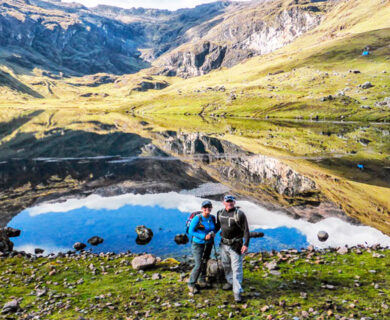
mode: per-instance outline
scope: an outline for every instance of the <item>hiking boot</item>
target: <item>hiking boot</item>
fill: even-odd
[[[210,288],[211,286],[211,284],[205,281],[201,281],[199,282],[198,283],[199,287],[202,289],[206,288]]]
[[[232,285],[229,283],[225,283],[222,288],[224,290],[231,290],[232,289]]]
[[[199,290],[195,287],[197,286],[188,285],[188,287],[190,294],[195,294],[199,293]]]
[[[242,298],[240,293],[235,294],[237,293],[234,294],[234,299],[236,303],[238,303],[242,302]]]

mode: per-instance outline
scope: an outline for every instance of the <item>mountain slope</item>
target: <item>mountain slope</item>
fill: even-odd
[[[61,72],[67,75],[82,75],[103,72],[117,74],[133,73],[150,66],[149,62],[162,53],[181,43],[181,36],[187,29],[199,24],[221,13],[230,4],[220,2],[172,12],[164,10],[143,10],[138,9],[126,10],[113,7],[100,6],[92,9],[74,3],[70,4],[37,0],[0,0],[0,42],[2,49],[0,63],[8,66],[20,73],[28,73],[36,67],[57,74]]]
[[[178,75],[182,77],[196,76],[208,73],[212,70],[221,67],[230,67],[247,58],[271,52],[284,46],[308,31],[319,25],[327,10],[334,4],[325,1],[309,5],[306,1],[295,1],[277,0],[275,1],[258,1],[250,3],[243,7],[238,7],[219,17],[221,21],[212,28],[200,39],[196,38],[164,55],[156,61],[155,65],[161,68],[160,74],[173,75]]]
[[[383,120],[390,119],[390,110],[384,101],[389,95],[388,89],[390,85],[389,73],[390,39],[390,3],[379,0],[355,1],[338,1],[325,17],[320,25],[300,37],[290,44],[274,52],[250,59],[231,68],[214,71],[204,76],[174,82],[170,87],[162,91],[133,97],[130,101],[140,112],[213,115],[223,116],[276,117],[357,120]],[[367,57],[361,56],[362,50],[369,45],[372,53]],[[366,82],[370,82],[373,87],[367,88],[361,87]]]

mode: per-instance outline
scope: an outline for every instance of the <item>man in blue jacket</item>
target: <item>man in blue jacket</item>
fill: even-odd
[[[196,283],[199,277],[199,285],[202,289],[208,286],[205,279],[206,273],[207,261],[209,260],[213,244],[215,232],[217,231],[216,226],[215,217],[211,215],[212,205],[211,201],[207,200],[202,203],[202,213],[195,216],[192,220],[189,227],[189,234],[192,239],[192,251],[195,261],[195,265],[191,273],[188,283],[190,294],[194,294],[200,292],[196,286]]]

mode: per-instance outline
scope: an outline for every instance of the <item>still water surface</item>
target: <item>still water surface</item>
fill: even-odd
[[[12,219],[8,225],[22,230],[21,236],[13,239],[16,250],[23,250],[27,252],[33,252],[36,247],[45,249],[45,254],[61,251],[65,252],[72,249],[73,244],[78,241],[84,242],[94,252],[125,252],[129,250],[136,253],[145,252],[152,253],[163,257],[168,256],[182,256],[190,253],[190,244],[178,246],[174,241],[174,236],[185,231],[185,222],[191,212],[199,209],[201,203],[205,199],[197,196],[200,190],[196,189],[191,191],[161,193],[155,194],[126,194],[109,197],[103,197],[99,195],[91,195],[85,198],[72,198],[65,201],[41,204],[24,210]],[[281,212],[270,211],[256,204],[246,201],[238,201],[238,205],[242,208],[247,215],[251,230],[264,232],[264,238],[251,239],[250,248],[251,252],[266,250],[281,250],[291,248],[301,249],[311,244],[318,247],[365,244],[371,245],[377,243],[384,245],[390,245],[390,238],[374,228],[366,226],[357,226],[336,218],[328,218],[315,223],[294,219]],[[154,233],[152,241],[145,245],[138,245],[135,241],[137,236],[135,230],[137,225],[144,225],[152,229]],[[96,235],[104,238],[104,242],[96,247],[87,244],[87,240]],[[318,241],[317,234],[321,229],[329,232],[329,239],[324,243]],[[212,200],[214,206],[213,213],[222,208],[222,203]],[[219,235],[215,242],[219,243]]]

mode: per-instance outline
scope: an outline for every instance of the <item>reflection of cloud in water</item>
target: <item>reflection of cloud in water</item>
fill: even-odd
[[[71,249],[68,248],[55,246],[56,245],[51,245],[43,244],[45,245],[35,244],[22,244],[24,245],[16,246],[15,246],[14,250],[20,251],[24,251],[27,253],[35,254],[34,253],[35,248],[40,248],[44,250],[43,254],[63,252],[66,252]]]
[[[319,247],[349,245],[349,246],[366,243],[370,245],[377,243],[384,245],[390,245],[390,238],[374,228],[366,226],[359,226],[353,225],[337,218],[328,218],[316,223],[311,223],[304,220],[297,220],[290,217],[283,213],[270,211],[256,204],[246,201],[238,201],[238,205],[242,208],[247,215],[251,229],[273,229],[281,227],[287,227],[296,229],[306,236],[309,243]],[[126,205],[151,206],[157,206],[167,209],[177,209],[182,212],[191,212],[199,209],[201,204],[204,199],[198,198],[189,193],[182,193],[171,192],[159,194],[147,194],[143,195],[135,194],[127,194],[110,197],[104,197],[97,195],[93,195],[80,199],[69,199],[64,202],[56,203],[45,203],[35,207],[26,210],[30,216],[35,216],[51,212],[67,212],[84,207],[95,210],[103,209],[110,210],[116,210]],[[329,232],[329,239],[324,244],[317,239],[317,233],[321,230]],[[213,213],[222,208],[222,202],[212,201],[214,206]]]

